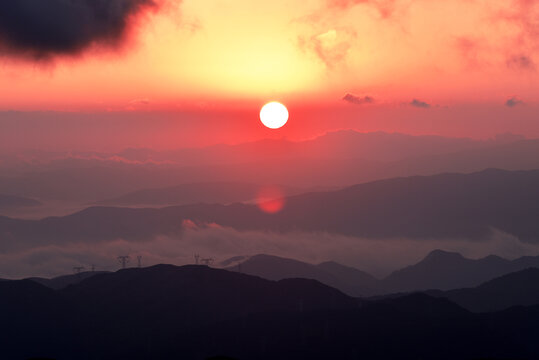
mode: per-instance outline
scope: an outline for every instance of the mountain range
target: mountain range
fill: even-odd
[[[0,312],[3,324],[0,339],[0,354],[4,358],[24,358],[42,356],[71,358],[89,345],[82,356],[94,357],[101,352],[100,358],[111,358],[117,356],[132,358],[146,358],[149,351],[155,359],[162,352],[173,351],[167,347],[173,346],[177,352],[184,346],[190,347],[189,342],[169,342],[171,338],[180,339],[214,324],[259,313],[316,311],[322,309],[352,309],[357,307],[357,301],[333,289],[312,280],[296,279],[274,282],[241,274],[199,266],[178,267],[167,265],[158,265],[150,268],[121,270],[115,273],[96,275],[61,290],[54,290],[30,280],[0,282]],[[211,351],[211,340],[206,348],[201,351]],[[197,349],[191,347],[190,351],[196,353]],[[107,348],[107,355],[101,353]]]
[[[352,236],[383,239],[401,237],[421,239],[452,238],[479,240],[489,237],[493,228],[515,236],[524,241],[535,242],[539,236],[539,224],[536,220],[539,216],[539,170],[519,171],[489,170],[468,174],[446,174],[390,179],[361,184],[335,191],[308,193],[284,198],[285,206],[280,212],[273,214],[264,213],[256,205],[239,203],[227,205],[213,204],[201,204],[167,207],[161,209],[98,207],[92,207],[68,216],[47,218],[40,220],[22,220],[0,217],[1,247],[15,243],[21,245],[39,238],[39,242],[103,241],[121,238],[129,240],[147,240],[159,235],[180,236],[185,220],[201,225],[212,223],[241,230],[325,232]]]
[[[84,280],[93,276],[103,274],[108,272],[102,271],[87,271],[74,274],[64,275],[51,278],[36,277],[32,277],[25,279],[36,282],[49,288],[57,290],[65,288],[70,285],[76,284]]]
[[[418,263],[396,271],[384,279],[384,286],[394,292],[433,289],[439,289],[443,290],[472,287],[503,275],[533,267],[539,268],[539,256],[524,256],[513,260],[509,260],[493,255],[478,259],[468,259],[458,253],[434,250]]]
[[[490,312],[502,310],[515,306],[527,306],[539,304],[539,268],[527,268],[527,269],[504,275],[486,282],[476,287],[446,291],[427,291],[428,295],[445,298],[473,312]]]
[[[445,290],[476,287],[483,283],[501,276],[531,268],[539,268],[539,256],[527,256],[509,260],[493,255],[478,259],[468,259],[457,253],[438,250],[434,250],[418,263],[395,271],[383,279],[377,279],[366,272],[331,261],[315,265],[296,260],[261,254],[249,257],[238,257],[233,266],[224,266],[231,271],[236,271],[272,280],[279,280],[289,278],[305,278],[314,279],[320,282],[338,289],[351,296],[362,297],[384,294],[403,293],[434,289]],[[231,261],[225,261],[226,265]]]
[[[275,281],[293,278],[313,279],[337,289],[350,296],[357,297],[368,297],[376,295],[406,293],[421,291],[427,291],[429,295],[452,294],[452,289],[474,288],[493,279],[502,277],[508,274],[539,267],[539,256],[526,256],[511,260],[504,259],[493,255],[478,259],[468,259],[459,254],[440,250],[433,250],[424,259],[415,264],[393,272],[385,278],[378,279],[364,271],[332,261],[323,262],[319,264],[313,264],[293,259],[264,254],[260,254],[252,256],[237,256],[223,261],[217,265],[226,270],[260,277],[266,279]],[[49,279],[37,277],[26,278],[53,289],[62,289],[70,285],[78,283],[90,277],[108,272],[100,271],[88,271],[77,274],[64,275]]]
[[[211,203],[226,204],[238,202],[252,202],[256,200],[262,190],[266,187],[279,188],[281,196],[295,195],[306,191],[296,188],[281,186],[266,186],[252,183],[234,182],[208,182],[206,183],[196,183],[184,184],[172,187],[151,189],[145,189],[125,194],[119,197],[103,200],[96,203],[100,205],[133,206],[152,206],[181,205],[201,203]]]
[[[270,280],[280,280],[288,278],[303,278],[314,279],[324,284],[338,289],[351,296],[362,296],[379,292],[377,279],[367,273],[357,269],[339,264],[335,262],[326,262],[316,265],[303,262],[296,260],[263,254],[259,254],[251,257],[245,257],[234,265],[225,269],[261,277]]]
[[[317,359],[340,358],[414,359],[423,358],[452,359],[497,359],[512,358],[533,359],[539,356],[536,339],[539,328],[539,309],[537,305],[513,307],[505,310],[480,314],[472,313],[449,300],[420,293],[368,301],[351,298],[314,280],[290,279],[276,282],[242,274],[195,265],[179,267],[158,264],[152,267],[121,270],[114,273],[96,275],[59,290],[53,290],[30,280],[0,281],[0,315],[3,325],[0,329],[0,355],[4,358],[29,358],[172,359],[206,359],[217,355],[240,359]]]
[[[9,210],[16,209],[23,207],[34,207],[42,205],[40,202],[34,199],[11,195],[4,195],[0,194],[0,212]]]
[[[236,145],[217,145],[205,148],[162,151],[147,149],[130,149],[117,153],[41,153],[18,154],[11,160],[5,154],[1,162],[0,193],[38,198],[42,200],[54,200],[84,203],[92,203],[118,197],[128,193],[142,190],[177,186],[190,183],[227,182],[274,184],[303,188],[322,187],[340,187],[387,178],[416,175],[431,175],[443,172],[473,172],[492,167],[509,170],[526,170],[539,168],[539,161],[536,155],[539,151],[539,140],[527,140],[517,136],[502,136],[495,140],[484,141],[434,136],[418,136],[382,133],[360,133],[353,131],[339,131],[305,141],[268,140]]]

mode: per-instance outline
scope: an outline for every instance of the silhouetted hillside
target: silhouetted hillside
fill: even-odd
[[[104,271],[89,271],[87,272],[81,272],[77,274],[73,274],[60,276],[49,279],[45,278],[37,277],[33,277],[26,279],[29,280],[34,281],[40,284],[55,290],[64,288],[70,285],[78,283],[83,280],[96,275],[108,273]]]
[[[461,254],[435,250],[430,253],[427,257],[418,263],[394,272],[383,281],[384,287],[394,292],[409,291],[425,289],[439,289],[443,290],[477,286],[482,283],[508,273],[524,269],[528,267],[539,267],[539,257],[524,257],[513,260],[508,260],[493,255],[477,260],[464,258]]]
[[[474,288],[462,289],[458,289],[445,292],[431,292],[433,295],[443,297],[448,299],[471,311],[478,312],[485,312],[502,310],[514,306],[526,306],[539,304],[539,268],[530,268],[523,270],[508,274],[484,283]]]
[[[317,267],[332,274],[337,277],[343,281],[352,282],[350,283],[357,282],[362,283],[368,286],[376,287],[378,280],[368,273],[355,268],[343,265],[338,263],[334,261],[329,261],[318,264]]]
[[[0,282],[0,313],[3,323],[0,339],[2,358],[41,356],[73,358],[81,349],[108,359],[117,356],[147,358],[149,342],[156,342],[154,351],[158,354],[161,350],[159,345],[176,346],[172,339],[180,339],[183,335],[217,322],[264,312],[299,312],[326,309],[348,309],[357,307],[357,301],[336,290],[312,280],[294,279],[275,282],[222,270],[211,269],[204,266],[183,266],[159,265],[148,268],[123,270],[113,273],[96,275],[61,290],[53,290],[30,280]],[[131,347],[127,350],[123,349],[126,340]],[[91,338],[92,350],[86,348]]]
[[[474,287],[503,275],[531,267],[539,267],[539,256],[535,257],[528,256],[510,260],[491,255],[480,259],[467,259],[460,254],[439,250],[434,250],[418,263],[393,272],[384,279],[379,280],[360,270],[331,261],[315,265],[291,259],[267,255],[258,255],[250,257],[242,256],[225,261],[226,264],[235,263],[227,266],[229,271],[240,271],[247,274],[259,276],[266,279],[277,280],[288,278],[306,278],[315,279],[325,284],[336,288],[351,296],[360,297],[387,294],[394,294],[424,290],[436,289],[447,290]]]
[[[367,296],[377,293],[377,280],[369,274],[356,269],[346,267],[336,263],[324,263],[320,265],[314,265],[296,260],[263,254],[259,254],[242,260],[237,264],[227,269],[231,271],[240,271],[246,274],[258,276],[271,280],[278,280],[290,278],[298,278],[315,279],[326,285],[336,288],[351,296]]]
[[[61,290],[53,290],[29,280],[0,282],[0,315],[2,322],[0,329],[0,356],[6,359],[45,358],[68,359],[204,359],[219,355],[240,359],[346,359],[350,358],[403,359],[456,359],[505,358],[532,359],[539,357],[539,348],[535,345],[539,328],[539,307],[522,307],[496,313],[474,314],[445,299],[416,294],[378,301],[360,302],[315,281],[295,279],[275,282],[243,274],[197,266],[158,265],[150,268],[121,270],[115,273],[97,275]]]

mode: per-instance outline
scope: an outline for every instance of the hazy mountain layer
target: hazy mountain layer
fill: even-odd
[[[340,131],[302,142],[292,142],[281,140],[269,140],[236,145],[220,145],[199,149],[189,149],[166,151],[158,151],[147,149],[129,149],[119,153],[103,153],[85,152],[75,153],[35,152],[18,155],[12,159],[6,154],[0,160],[2,171],[0,178],[0,192],[48,200],[57,200],[73,202],[95,202],[146,189],[173,187],[188,183],[229,182],[272,184],[304,188],[319,187],[339,187],[398,176],[429,175],[445,172],[470,172],[492,167],[510,170],[526,170],[539,168],[539,140],[525,140],[517,136],[486,141],[466,139],[381,133],[359,133],[352,131]]]
[[[494,228],[513,235],[524,241],[535,242],[539,237],[539,186],[539,171],[518,171],[486,170],[481,172],[469,174],[445,174],[421,177],[398,178],[362,184],[335,191],[303,194],[286,198],[284,208],[278,213],[270,214],[263,212],[256,205],[242,204],[221,205],[213,204],[202,204],[170,207],[159,209],[142,209],[95,207],[64,217],[46,218],[38,221],[9,219],[0,217],[1,246],[39,242],[103,241],[121,238],[140,241],[148,240],[157,235],[180,236],[186,220],[203,225],[211,223],[242,230],[325,232],[368,238],[397,238],[401,237],[418,239],[451,238],[478,240],[488,237]]]

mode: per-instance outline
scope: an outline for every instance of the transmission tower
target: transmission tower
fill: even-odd
[[[120,264],[121,264],[123,269],[125,269],[127,264],[128,264],[130,260],[130,256],[126,255],[121,255],[123,256],[118,256],[117,258]]]
[[[204,259],[200,259],[200,262],[205,265],[210,266],[213,264],[214,259],[212,258],[202,258]]]
[[[142,266],[142,257],[143,256],[139,255],[137,257],[137,264],[140,269]]]
[[[195,264],[198,265],[199,265],[200,256],[199,254],[195,254],[194,256],[195,260]]]
[[[78,275],[79,273],[80,275],[81,271],[85,269],[83,266],[75,266],[77,267],[73,267],[73,269],[74,273]]]

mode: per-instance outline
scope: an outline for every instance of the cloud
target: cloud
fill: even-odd
[[[513,96],[513,97],[510,98],[506,100],[505,105],[506,106],[511,108],[524,103],[523,102],[523,101]]]
[[[535,65],[533,61],[533,56],[537,54],[539,50],[539,1],[535,0],[513,0],[506,5],[497,15],[499,20],[506,22],[512,27],[512,34],[510,37],[510,41],[507,45],[507,53],[514,54],[517,50],[517,55],[508,56],[507,64],[509,67],[526,70],[535,70]]]
[[[333,68],[346,60],[346,58],[353,44],[356,40],[357,36],[356,32],[349,28],[333,28],[324,32],[314,35],[306,37],[299,36],[298,43],[300,49],[311,51],[325,64],[327,68]]]
[[[468,69],[479,70],[490,64],[489,56],[487,55],[490,51],[489,47],[485,39],[478,38],[472,37],[463,36],[455,38],[455,45],[457,52],[462,60],[464,64]]]
[[[346,10],[354,6],[362,4],[373,6],[379,13],[381,18],[388,18],[394,13],[396,0],[327,0],[328,7],[333,8],[337,8],[342,10]]]
[[[504,8],[504,11],[500,11],[500,17],[501,19],[512,23],[518,27],[518,35],[515,41],[518,45],[524,45],[527,43],[537,47],[539,32],[538,24],[539,8],[539,2],[536,0],[513,0],[510,5]]]
[[[374,98],[370,96],[362,96],[364,97],[356,96],[348,93],[341,99],[349,103],[357,105],[369,104],[374,102]]]
[[[376,18],[375,20],[392,18],[392,20],[399,19],[394,14],[398,12],[404,15],[407,11],[409,3],[401,4],[396,0],[324,0],[319,8],[309,14],[295,19],[294,22],[306,25],[310,28],[307,33],[298,36],[297,46],[302,50],[314,53],[325,64],[328,69],[333,69],[345,62],[350,52],[354,46],[358,45],[358,36],[357,27],[344,21],[348,10],[356,6],[365,6],[361,10],[370,10],[374,9],[374,11],[366,11],[367,16]],[[378,13],[379,17],[375,15]]]
[[[420,108],[424,108],[427,109],[431,107],[432,106],[428,103],[417,99],[413,99],[409,104],[409,105]]]
[[[181,265],[193,263],[193,256],[196,252],[204,257],[213,257],[217,263],[236,255],[253,255],[263,253],[292,258],[312,263],[318,263],[329,260],[333,260],[362,269],[380,277],[386,276],[392,271],[417,262],[434,249],[459,252],[468,257],[479,258],[493,254],[508,258],[538,254],[539,244],[523,243],[513,236],[494,230],[487,239],[480,241],[472,241],[465,239],[414,239],[400,238],[380,240],[339,235],[323,232],[301,232],[279,233],[256,231],[241,231],[213,224],[199,225],[191,222],[179,237],[159,236],[142,241],[129,241],[121,239],[90,243],[76,242],[64,244],[40,244],[29,247],[0,252],[0,278],[16,278],[32,276],[55,276],[72,272],[73,266],[83,266],[88,270],[93,263],[97,270],[116,271],[119,267],[117,255],[130,255],[134,266],[137,255],[143,255],[142,264],[146,266],[162,263]]]
[[[150,104],[150,100],[148,98],[144,98],[142,99],[135,99],[130,101],[130,104],[135,105],[148,105]]]
[[[506,62],[508,67],[511,68],[522,70],[534,70],[535,68],[535,64],[533,60],[528,56],[524,55],[516,55],[508,58]]]
[[[0,1],[0,54],[29,58],[35,60],[48,60],[57,55],[76,55],[93,46],[105,47],[114,49],[120,46],[127,36],[134,17],[145,10],[158,8],[158,0],[15,0],[13,1]]]

